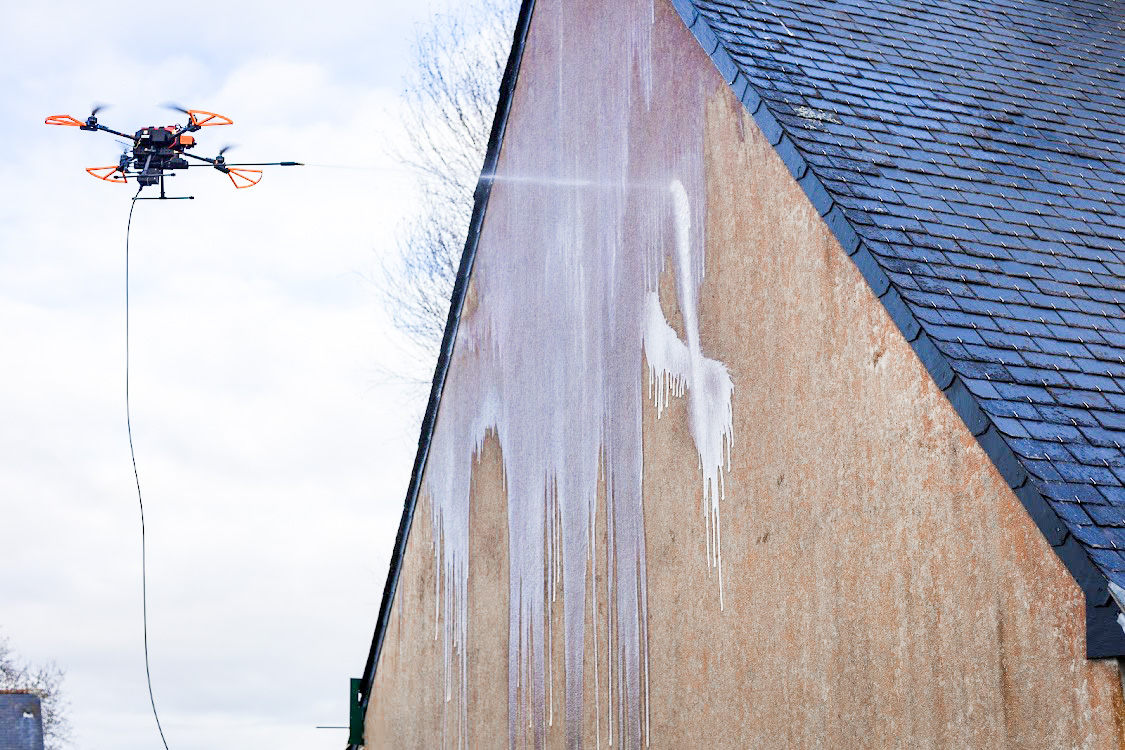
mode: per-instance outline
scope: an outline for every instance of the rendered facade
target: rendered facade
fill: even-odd
[[[1121,161],[1101,146],[1122,133],[1122,72],[1104,61],[1121,49],[1119,8],[1085,4],[939,3],[919,12],[884,4],[538,0],[525,3],[446,343],[363,689],[366,747],[1118,747],[1125,743],[1125,704],[1117,660],[1125,647],[1109,585],[1122,580],[1117,536],[1125,525],[1117,419],[1125,431],[1124,325],[1125,239]],[[1101,76],[1102,98],[1071,103],[1074,115],[1024,121],[1005,97],[1023,96],[1023,113]],[[1031,73],[1004,93],[986,93],[997,72],[969,54],[980,47]],[[1079,126],[1089,137],[1080,149],[1064,136]],[[963,66],[961,78],[943,78],[942,65]]]

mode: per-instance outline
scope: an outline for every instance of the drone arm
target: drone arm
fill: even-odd
[[[172,136],[176,138],[185,133],[191,133],[199,130],[203,127],[196,123],[191,119],[189,119],[188,123],[177,127]]]
[[[221,166],[230,167],[241,167],[264,166],[305,166],[301,163],[292,161],[280,161],[282,162],[258,163],[225,163]],[[197,167],[206,166],[201,164],[200,164],[198,165],[189,165]],[[219,165],[211,164],[209,165],[218,167]],[[184,154],[187,156],[193,156],[189,154]],[[213,160],[205,160],[210,162]]]
[[[189,153],[185,151],[182,155],[189,158],[197,160],[215,168],[225,172],[226,170],[225,166],[216,159],[204,157]],[[188,165],[191,166],[204,166],[204,164],[198,164],[196,165]]]
[[[289,161],[265,163],[237,163],[231,164],[227,163],[219,157],[214,159],[186,153],[183,155],[204,163],[189,165],[197,167],[208,165],[228,175],[236,188],[241,189],[255,186],[261,179],[263,172],[259,169],[244,169],[244,167],[271,166],[303,166],[300,162]]]
[[[282,162],[258,163],[241,163],[227,164],[227,166],[286,166],[284,167],[293,166],[305,166],[301,163],[292,161],[280,161]]]
[[[135,139],[133,135],[129,135],[109,128],[103,125],[98,124],[96,129],[99,130],[108,132],[112,134],[129,140],[130,141],[134,141]]]

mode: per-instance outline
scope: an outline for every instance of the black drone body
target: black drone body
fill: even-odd
[[[142,128],[130,136],[100,124],[96,116],[100,108],[95,108],[85,121],[66,115],[51,115],[44,122],[51,125],[75,126],[84,131],[103,131],[132,141],[131,149],[124,152],[116,166],[90,167],[85,171],[103,181],[125,185],[132,176],[140,188],[160,185],[160,199],[169,199],[164,190],[164,178],[174,176],[177,171],[194,167],[209,166],[227,175],[235,187],[240,189],[255,186],[261,179],[263,170],[246,167],[275,166],[301,166],[299,162],[288,161],[265,163],[228,164],[224,156],[226,146],[213,158],[198,156],[187,151],[197,146],[194,132],[206,126],[227,125],[234,124],[227,116],[201,110],[191,110],[174,107],[190,117],[186,125],[152,126]]]

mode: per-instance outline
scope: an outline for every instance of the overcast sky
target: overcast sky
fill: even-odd
[[[208,155],[233,142],[232,161],[286,160],[381,169],[273,168],[256,188],[236,191],[221,174],[197,169],[169,181],[169,190],[197,200],[138,203],[132,226],[132,417],[148,530],[149,639],[154,693],[170,748],[343,749],[347,733],[315,726],[346,724],[348,678],[362,674],[415,447],[419,392],[389,380],[404,358],[368,277],[393,243],[396,220],[412,206],[410,174],[395,171],[386,146],[399,138],[394,112],[415,27],[439,7],[439,2],[348,1],[144,4],[44,1],[5,4],[0,27],[0,398],[0,632],[25,659],[63,666],[77,748],[88,750],[149,750],[159,746],[145,684],[141,627],[140,528],[126,435],[124,393],[124,240],[132,188],[97,182],[83,168],[115,164],[122,147],[109,136],[42,124],[48,114],[87,115],[93,102],[110,103],[99,121],[124,132],[183,119],[158,105],[169,101],[229,115],[235,125],[199,131],[197,152]]]

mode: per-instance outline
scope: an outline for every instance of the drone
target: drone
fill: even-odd
[[[73,126],[85,131],[104,131],[133,142],[121,155],[118,165],[86,168],[87,173],[101,180],[116,184],[127,184],[131,176],[138,184],[138,194],[143,187],[160,185],[160,197],[136,199],[143,200],[192,199],[194,196],[167,196],[165,192],[165,178],[176,176],[176,171],[196,167],[211,167],[227,175],[236,189],[248,188],[258,184],[262,178],[262,170],[247,167],[278,166],[303,166],[300,162],[288,161],[261,163],[228,163],[224,155],[230,146],[223,147],[214,158],[202,157],[188,152],[198,144],[193,133],[205,127],[234,124],[230,118],[220,114],[168,105],[172,109],[187,114],[188,124],[142,127],[131,136],[99,124],[96,114],[104,108],[98,105],[84,121],[68,115],[52,115],[46,118],[45,125]]]

